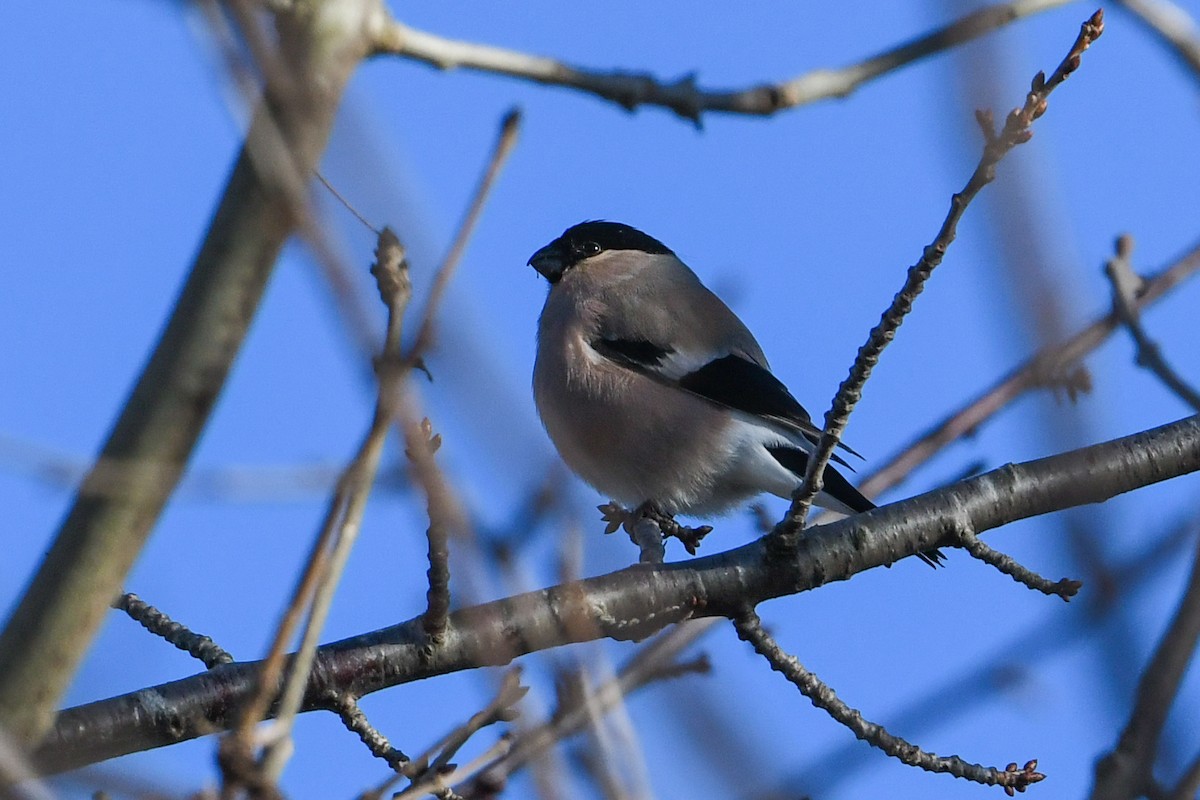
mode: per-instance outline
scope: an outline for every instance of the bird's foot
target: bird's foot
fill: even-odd
[[[712,527],[707,525],[692,527],[683,525],[675,520],[673,516],[663,512],[648,501],[631,512],[614,501],[598,506],[607,525],[605,533],[611,533],[622,527],[629,535],[631,539],[642,550],[642,562],[662,563],[662,554],[658,555],[656,560],[650,551],[662,552],[662,542],[669,538],[678,538],[690,555],[695,555],[698,547],[705,536],[712,531]],[[661,538],[657,543],[649,541],[644,528],[638,525],[644,521],[651,521],[657,528]]]

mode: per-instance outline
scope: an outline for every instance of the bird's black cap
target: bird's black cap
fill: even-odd
[[[527,262],[552,283],[556,283],[565,272],[586,258],[607,250],[630,250],[653,254],[674,254],[662,242],[629,225],[610,221],[592,220],[577,224],[569,228],[559,237],[538,251]]]

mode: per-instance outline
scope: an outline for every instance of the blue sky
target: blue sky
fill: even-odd
[[[710,115],[701,131],[656,108],[633,113],[566,90],[382,58],[362,66],[349,88],[322,170],[369,220],[395,227],[410,247],[419,292],[444,251],[482,168],[502,114],[515,104],[526,115],[520,141],[483,216],[445,305],[423,401],[446,442],[440,457],[479,520],[501,525],[558,464],[529,396],[534,327],[546,289],[525,259],[566,227],[585,218],[620,219],[663,239],[732,305],[756,334],[777,373],[816,417],[823,413],[856,350],[937,228],[979,154],[974,108],[1016,106],[1035,71],[1055,66],[1093,5],[1067,5],[872,83],[848,99],[794,110],[769,120]],[[39,468],[96,452],[170,309],[236,153],[245,116],[199,18],[186,4],[125,0],[113,3],[11,3],[0,6],[1,217],[6,221],[0,287],[5,383],[0,393],[0,506],[6,510],[0,605],[11,604],[47,546],[72,496]],[[1127,15],[1110,8],[1106,33],[1037,124],[1033,141],[1012,155],[963,222],[959,239],[882,361],[846,434],[870,468],[1034,351],[1031,310],[1045,300],[1064,331],[1103,312],[1110,300],[1101,269],[1116,234],[1133,233],[1139,269],[1155,270],[1195,242],[1200,173],[1197,81]],[[1186,545],[1085,638],[1063,635],[1086,621],[1086,603],[1042,599],[958,552],[938,574],[911,560],[760,609],[780,641],[866,714],[930,749],[996,765],[1039,756],[1053,797],[1086,792],[1094,759],[1116,741],[1139,670],[1177,600],[1189,559]],[[369,421],[373,391],[315,260],[297,243],[286,248],[254,327],[194,459],[194,475],[250,471],[237,492],[210,492],[193,479],[170,504],[126,586],[246,659],[261,655],[326,502],[322,488],[265,486],[264,469],[343,464]],[[462,2],[395,7],[403,22],[435,33],[551,55],[594,68],[646,69],[670,81],[695,70],[702,86],[739,86],[853,62],[964,13],[965,4],[648,4],[623,1],[597,5]],[[826,797],[973,797],[989,790],[906,768],[862,745],[800,697],[722,626],[702,643],[715,671],[647,690],[628,705],[656,796],[723,796],[788,787]],[[1074,403],[1044,392],[1021,399],[971,438],[948,449],[882,503],[941,484],[977,461],[992,467],[1134,432],[1184,416],[1188,410],[1133,362],[1128,338],[1118,335],[1087,360],[1095,390]],[[375,494],[324,638],[328,641],[411,617],[424,607],[423,504],[386,487]],[[1192,476],[1117,499],[1103,507],[1012,525],[987,540],[1053,578],[1081,571],[1066,529],[1073,526],[1111,563],[1122,564],[1191,513],[1200,487]],[[483,674],[451,676],[374,695],[363,706],[402,749],[417,751],[484,704],[493,684]],[[192,674],[198,665],[113,614],[68,696],[72,705]],[[306,715],[283,787],[293,797],[350,796],[385,773],[331,715]],[[521,586],[548,586],[571,530],[581,536],[585,575],[617,569],[636,557],[627,540],[602,535],[592,490],[569,483],[568,508],[521,538]],[[105,765],[186,792],[214,781],[211,738]],[[1200,286],[1186,284],[1144,318],[1179,372],[1200,383],[1195,316]],[[362,295],[370,300],[371,234],[321,196]],[[983,664],[991,676],[914,721],[900,715],[909,704]],[[721,519],[705,550],[729,548],[754,536],[747,514]],[[623,660],[631,646],[609,643],[555,653],[554,659]],[[996,649],[1025,629],[1063,641],[997,656]],[[1196,676],[1171,721],[1173,731],[1195,730]],[[551,659],[527,659],[526,678],[548,704]],[[1021,268],[1041,252],[1049,284],[1032,285]],[[1197,748],[1188,739],[1165,763],[1168,778]]]

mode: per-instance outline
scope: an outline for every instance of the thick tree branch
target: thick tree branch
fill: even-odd
[[[173,314],[102,450],[101,462],[81,487],[53,545],[0,636],[0,724],[31,747],[52,724],[55,707],[171,493],[201,433],[251,321],[280,249],[296,223],[296,199],[323,149],[343,87],[365,51],[366,19],[379,10],[378,0],[332,3],[310,0],[276,17],[278,39],[288,81],[269,83],[264,105],[260,108]],[[100,493],[92,491],[92,481],[106,482],[100,466],[114,460],[126,466],[117,486]]]
[[[1086,503],[1100,502],[1133,489],[1200,470],[1200,417],[1192,417],[1145,432],[1035,461],[1005,467],[905,501],[809,530],[790,559],[769,558],[763,539],[729,552],[680,563],[635,567],[458,611],[450,616],[439,647],[430,652],[420,618],[320,648],[303,708],[325,708],[333,691],[360,696],[392,686],[478,666],[507,663],[525,653],[596,638],[641,639],[679,620],[705,616],[736,616],[749,604],[814,588],[937,546],[952,546],[962,529],[979,533],[1014,521]],[[241,662],[171,683],[64,711],[35,759],[42,770],[57,771],[201,736],[231,725],[231,713],[251,693],[259,665]]]
[[[698,124],[703,113],[716,112],[762,116],[827,99],[847,97],[865,83],[919,60],[980,37],[1018,19],[1065,4],[1069,0],[1016,0],[980,9],[952,23],[858,63],[838,69],[818,69],[787,81],[728,91],[705,90],[696,85],[694,74],[667,85],[648,73],[588,70],[548,58],[498,47],[444,38],[394,21],[376,31],[375,54],[391,54],[424,62],[441,69],[466,68],[579,90],[613,102],[632,112],[643,104],[662,107]]]

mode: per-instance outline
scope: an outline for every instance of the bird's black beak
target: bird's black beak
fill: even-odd
[[[532,267],[552,284],[557,283],[565,269],[565,260],[558,241],[556,240],[536,251],[527,262]]]

